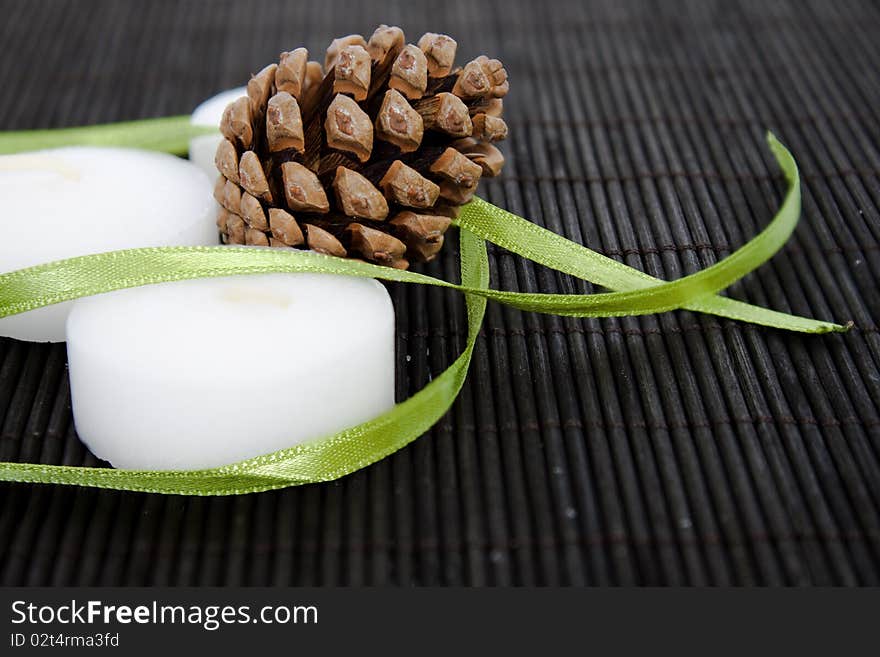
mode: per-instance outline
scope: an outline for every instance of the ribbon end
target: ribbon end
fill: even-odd
[[[815,332],[818,334],[841,333],[848,333],[855,326],[854,322],[851,320],[842,325],[833,323],[823,323]]]

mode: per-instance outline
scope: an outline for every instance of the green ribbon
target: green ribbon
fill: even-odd
[[[59,302],[128,287],[193,278],[266,273],[330,273],[444,287],[465,293],[469,333],[464,351],[444,372],[417,393],[377,418],[330,436],[227,466],[195,471],[144,471],[0,462],[0,480],[77,485],[172,494],[215,495],[248,493],[336,479],[387,456],[422,435],[446,413],[463,386],[488,299],[524,310],[580,317],[601,317],[655,313],[681,308],[798,332],[819,333],[847,330],[841,325],[776,312],[715,294],[765,262],[784,245],[797,224],[800,211],[799,173],[792,155],[770,133],[767,140],[788,182],[788,191],[776,216],[760,234],[723,260],[702,271],[671,282],[662,281],[588,249],[477,198],[464,208],[457,222],[460,230],[461,285],[424,275],[301,251],[236,247],[171,247],[136,249],[73,258],[0,275],[0,318]],[[550,268],[590,281],[614,291],[589,295],[521,293],[490,289],[485,239]],[[203,131],[179,117],[124,124],[60,131],[63,144],[97,144],[134,147],[174,144]],[[14,133],[0,133],[0,152],[60,145],[49,137],[52,131],[39,132],[32,143]]]
[[[14,131],[0,131],[0,155],[68,146],[88,146],[130,148],[165,152],[177,155],[186,155],[192,138],[207,134],[216,134],[218,128],[192,125],[189,115],[113,123],[53,129]]]

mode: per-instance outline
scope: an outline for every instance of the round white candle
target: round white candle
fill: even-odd
[[[219,127],[222,115],[228,104],[247,93],[245,86],[222,92],[205,101],[196,108],[191,116],[191,123],[201,126]],[[212,181],[219,175],[214,164],[214,158],[217,147],[222,138],[219,132],[215,135],[211,134],[198,136],[190,140],[189,149],[189,159],[206,173]]]
[[[123,469],[197,469],[231,463],[328,435],[379,415],[394,405],[394,310],[386,289],[375,280],[319,274],[269,274],[263,275],[183,281],[130,289],[78,300],[68,320],[68,353],[74,418],[78,434],[95,455]]]
[[[126,248],[153,246],[217,244],[211,183],[201,171],[184,160],[165,154],[122,149],[80,147],[51,150],[0,157],[0,198],[4,199],[0,213],[0,273],[65,258]],[[71,304],[63,303],[0,319],[0,335],[35,341],[63,341],[65,320]]]

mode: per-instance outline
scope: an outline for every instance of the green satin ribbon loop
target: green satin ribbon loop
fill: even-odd
[[[449,367],[417,393],[382,416],[328,437],[227,466],[195,471],[144,471],[0,462],[0,480],[39,483],[66,484],[156,493],[198,495],[227,495],[264,491],[295,485],[333,480],[373,463],[398,450],[427,431],[443,416],[457,396],[464,382],[485,311],[486,301],[483,297],[467,294],[466,299],[468,334],[465,350]],[[460,237],[461,247],[461,277],[464,285],[475,290],[488,286],[489,272],[485,242],[462,230]]]
[[[426,432],[451,406],[464,382],[488,299],[525,310],[581,317],[597,317],[653,313],[682,308],[799,332],[816,333],[846,330],[843,326],[773,311],[714,295],[768,260],[784,244],[796,226],[800,210],[799,174],[792,155],[770,134],[767,139],[790,185],[778,214],[760,234],[725,259],[706,269],[671,282],[662,281],[590,250],[477,198],[464,208],[460,218],[461,285],[421,274],[299,251],[242,247],[166,247],[128,250],[69,259],[0,275],[0,318],[63,301],[128,287],[191,278],[279,272],[333,273],[450,288],[465,293],[468,322],[467,347],[451,366],[415,395],[378,418],[331,436],[228,466],[198,471],[136,471],[0,462],[0,480],[68,484],[163,493],[206,495],[240,494],[338,478],[387,456]],[[546,266],[595,283],[615,291],[589,295],[533,294],[490,289],[488,263],[484,239]],[[193,134],[173,118],[161,129],[134,128],[122,145],[167,144]],[[9,137],[0,134],[0,152],[10,147]],[[84,129],[77,138],[85,140],[90,129]],[[135,143],[137,134],[144,134],[144,143]],[[38,141],[42,148],[59,145]]]
[[[643,290],[650,287],[650,292],[618,297],[630,312],[624,314],[646,314],[681,308],[777,328],[808,333],[821,333],[847,330],[843,326],[796,316],[713,295],[764,263],[784,245],[797,225],[801,204],[799,171],[792,155],[769,131],[766,139],[788,182],[788,189],[782,205],[771,223],[756,237],[728,257],[704,270],[671,283],[667,283],[586,248],[498,207],[478,199],[464,208],[458,221],[459,225],[486,240],[537,263],[614,290]],[[559,295],[559,314],[569,314],[564,307],[570,301]],[[551,306],[545,306],[542,312],[558,312]],[[527,310],[539,310],[538,308],[517,306]]]

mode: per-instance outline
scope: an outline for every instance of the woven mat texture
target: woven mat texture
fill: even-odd
[[[459,62],[484,52],[504,59],[512,81],[506,108],[512,135],[502,176],[481,187],[484,198],[639,269],[672,280],[725,257],[768,222],[785,188],[763,142],[769,127],[792,149],[803,171],[803,216],[792,241],[768,264],[728,291],[739,299],[809,316],[855,324],[847,335],[806,337],[683,312],[637,318],[580,320],[521,313],[491,303],[467,384],[451,412],[421,440],[384,461],[337,482],[240,497],[204,499],[14,484],[0,485],[0,584],[342,585],[808,585],[880,584],[880,213],[880,41],[880,9],[874,2],[562,2],[449,0],[194,2],[0,1],[0,129],[50,127],[186,113],[211,94],[240,84],[283,50],[302,45],[319,54],[334,35],[371,31],[380,22],[400,24],[412,40],[426,30],[452,33],[460,43]],[[0,338],[0,459],[97,465],[79,442],[72,422],[64,345],[34,345]],[[398,320],[398,396],[410,396],[450,362],[464,343],[462,299],[442,291],[392,286]],[[594,288],[492,248],[493,284],[513,291],[590,292]],[[451,247],[427,272],[454,279],[456,255]],[[260,403],[230,390],[230,399],[254,411]]]

